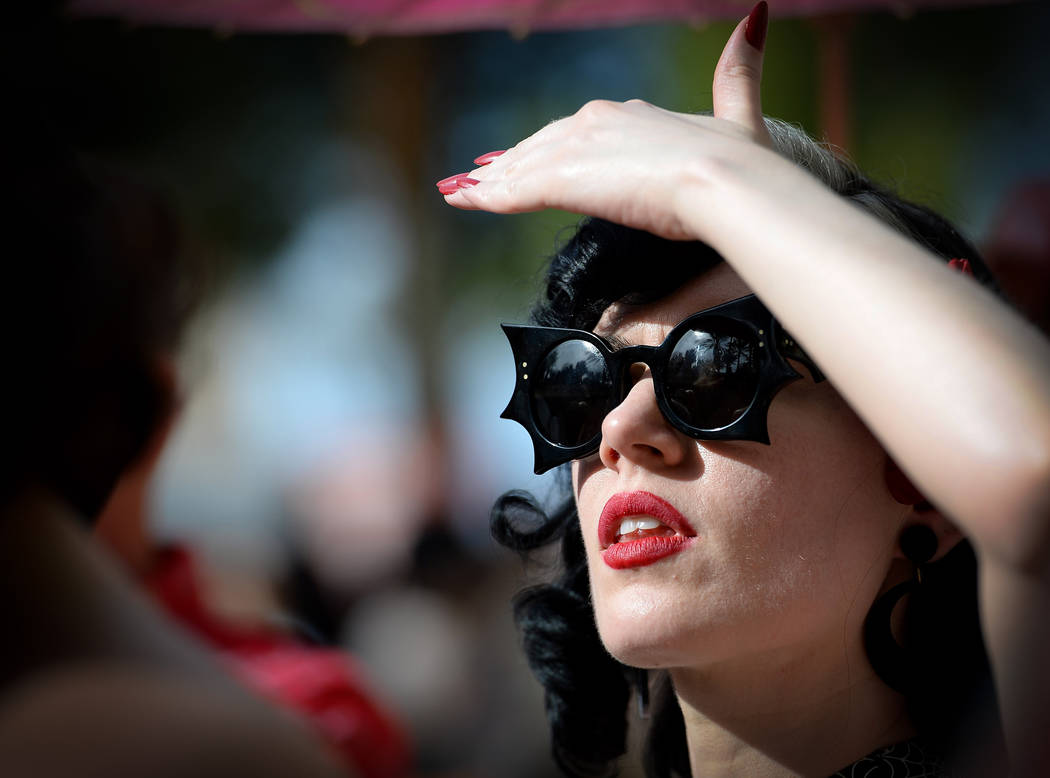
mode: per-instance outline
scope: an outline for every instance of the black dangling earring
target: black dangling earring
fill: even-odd
[[[634,683],[636,688],[637,710],[639,718],[645,720],[649,718],[649,680],[647,668],[634,668]]]
[[[867,615],[864,625],[864,639],[866,654],[877,675],[889,686],[898,692],[905,693],[912,687],[915,674],[914,664],[908,652],[897,643],[892,633],[892,614],[898,602],[905,596],[920,591],[922,565],[932,559],[938,548],[938,538],[932,529],[924,525],[912,525],[903,530],[900,537],[901,550],[907,559],[916,565],[916,574],[914,579],[897,585],[878,597]]]

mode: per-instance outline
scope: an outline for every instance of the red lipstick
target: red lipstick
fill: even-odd
[[[603,561],[613,569],[624,569],[649,565],[682,550],[692,543],[697,533],[687,520],[668,502],[648,492],[636,491],[616,494],[611,497],[604,507],[598,523],[598,532]],[[655,519],[663,525],[659,534],[640,534],[636,537],[621,539],[619,532],[622,521],[626,518]]]

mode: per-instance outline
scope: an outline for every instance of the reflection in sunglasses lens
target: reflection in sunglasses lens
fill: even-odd
[[[533,417],[538,431],[551,442],[559,446],[574,447],[586,443],[599,433],[606,409],[611,383],[608,367],[602,354],[593,344],[580,340],[570,340],[560,344],[549,352],[539,366],[531,395]]]
[[[727,426],[741,417],[753,401],[758,383],[757,360],[757,343],[746,328],[728,320],[707,330],[691,329],[683,334],[669,357],[665,379],[665,397],[676,415],[689,426],[712,431]]]

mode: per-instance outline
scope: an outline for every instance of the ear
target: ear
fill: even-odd
[[[912,525],[923,525],[932,530],[937,538],[937,548],[930,562],[935,562],[942,558],[965,537],[954,523],[933,506],[894,461],[887,454],[885,470],[885,480],[887,489],[895,501],[911,507],[905,519],[902,529]],[[898,540],[895,546],[895,558],[906,559]]]

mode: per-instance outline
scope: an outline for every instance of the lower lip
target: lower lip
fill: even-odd
[[[649,537],[614,544],[603,550],[601,554],[605,564],[614,569],[625,569],[646,566],[678,553],[690,545],[695,538],[677,535],[664,537]]]

